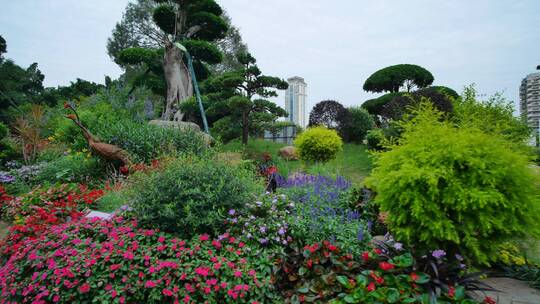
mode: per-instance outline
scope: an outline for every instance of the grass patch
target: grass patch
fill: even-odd
[[[279,149],[287,145],[284,144],[259,139],[251,139],[246,147],[242,146],[241,142],[236,140],[222,146],[221,148],[222,152],[233,152],[240,153],[244,159],[259,160],[263,152],[269,152],[272,156],[278,168],[279,173],[285,176],[300,172],[311,174],[320,174],[334,177],[338,175],[342,176],[354,183],[361,184],[363,180],[371,171],[371,159],[365,145],[349,144],[344,144],[343,151],[339,152],[335,160],[324,163],[320,163],[297,161],[289,161],[282,159],[278,156]]]

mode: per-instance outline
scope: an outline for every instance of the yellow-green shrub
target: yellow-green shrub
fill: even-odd
[[[341,138],[335,130],[328,129],[319,125],[318,127],[309,128],[299,135],[298,136],[295,141],[295,146],[298,148],[300,156],[303,160],[314,161],[328,161],[335,158],[338,152],[341,151],[343,143]]]
[[[496,259],[499,244],[510,238],[523,237],[530,234],[538,235],[540,219],[539,194],[534,181],[537,177],[529,166],[530,157],[512,148],[514,144],[495,134],[487,134],[473,127],[458,127],[441,119],[441,115],[428,104],[422,104],[422,108],[414,112],[414,118],[403,124],[404,132],[399,142],[388,151],[378,154],[372,174],[365,182],[377,192],[375,200],[383,211],[389,211],[389,228],[397,239],[422,250],[444,249],[450,254],[458,252],[477,264],[488,264]]]

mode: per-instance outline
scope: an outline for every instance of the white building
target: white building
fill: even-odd
[[[303,128],[305,128],[307,124],[306,121],[306,91],[307,85],[303,78],[295,76],[287,79],[289,86],[286,92],[285,97],[285,109],[288,114],[287,120],[295,123]]]
[[[523,79],[520,88],[520,113],[522,118],[528,123],[530,127],[534,129],[537,134],[540,130],[540,72],[527,75],[527,77]]]

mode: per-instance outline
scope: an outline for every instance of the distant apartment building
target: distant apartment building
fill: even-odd
[[[287,79],[289,86],[286,92],[285,97],[285,109],[288,114],[287,121],[291,121],[305,129],[306,125],[306,91],[307,85],[302,77],[295,77]]]
[[[520,88],[520,114],[523,120],[527,122],[536,132],[536,133],[540,132],[540,72],[530,74],[522,80]]]

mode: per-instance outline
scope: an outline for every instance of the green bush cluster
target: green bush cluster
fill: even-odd
[[[257,181],[251,171],[233,167],[217,160],[186,157],[171,162],[165,169],[146,174],[132,176],[133,184],[127,192],[127,196],[135,216],[145,225],[176,233],[184,237],[190,237],[197,233],[209,233],[215,235],[224,231],[224,221],[228,215],[229,210],[242,210],[247,202],[253,200],[253,195],[263,191],[262,184]]]
[[[442,114],[424,102],[414,114],[414,118],[403,124],[404,132],[398,144],[378,155],[372,175],[365,182],[378,193],[375,199],[383,211],[389,211],[389,227],[397,239],[404,241],[418,249],[430,250],[443,249],[451,253],[460,253],[478,264],[488,264],[494,258],[498,244],[507,239],[537,234],[540,220],[538,190],[534,182],[536,177],[529,166],[530,157],[512,149],[513,144],[500,136],[485,133],[474,127],[456,128],[454,124],[440,119]]]
[[[0,165],[5,161],[6,161],[17,158],[18,155],[15,144],[8,138],[9,132],[9,131],[8,127],[4,124],[0,122]]]
[[[60,157],[55,160],[48,162],[46,162],[37,175],[32,181],[34,183],[48,183],[52,184],[59,183],[76,183],[91,184],[104,177],[106,172],[105,163],[94,157],[90,157],[86,154],[73,154]]]
[[[145,162],[147,163],[161,155],[173,153],[202,155],[208,148],[201,133],[190,129],[181,130],[172,128],[166,128],[141,122],[137,122],[127,119],[115,121],[102,126],[97,133],[98,137],[103,141],[119,146],[129,152],[134,162]]]
[[[294,142],[299,151],[300,156],[303,160],[312,161],[318,161],[325,162],[334,159],[338,152],[342,150],[343,143],[341,138],[336,131],[320,126],[317,127],[309,128],[299,135]]]
[[[350,116],[350,123],[347,129],[348,139],[353,142],[358,143],[362,143],[368,131],[374,127],[374,121],[372,117],[366,109],[359,107],[352,107],[348,109]]]

